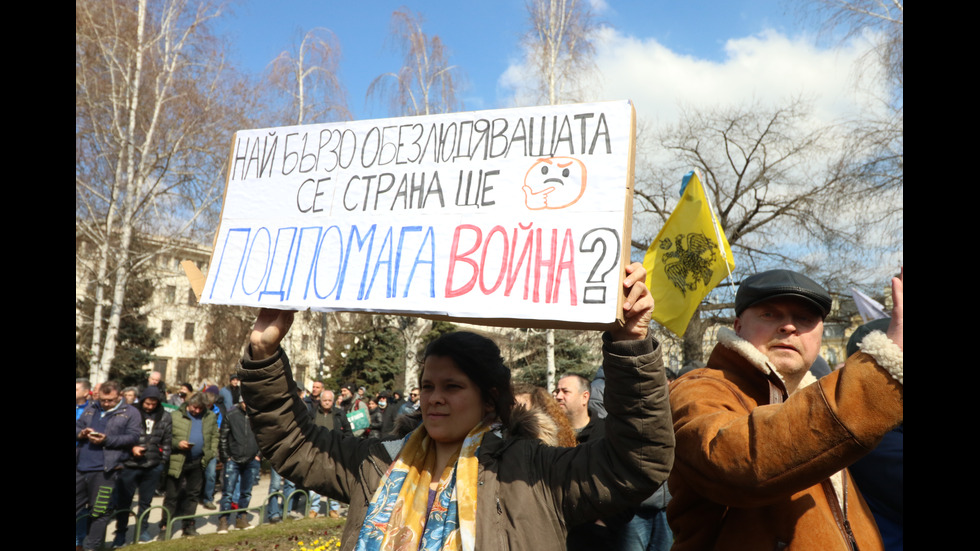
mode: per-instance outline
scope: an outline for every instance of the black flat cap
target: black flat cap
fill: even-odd
[[[787,270],[780,270],[762,272],[748,277],[741,284],[735,298],[735,312],[738,317],[749,307],[760,302],[774,298],[791,296],[804,299],[813,304],[820,312],[824,319],[829,312],[832,304],[832,299],[826,290],[816,282],[801,274]]]

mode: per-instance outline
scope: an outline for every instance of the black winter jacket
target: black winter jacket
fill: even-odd
[[[225,464],[229,459],[239,463],[246,463],[257,456],[259,452],[259,447],[246,414],[240,407],[234,407],[229,410],[227,415],[223,419],[220,429],[219,450],[219,461]]]
[[[150,469],[160,464],[168,465],[171,453],[172,435],[172,419],[170,413],[165,410],[162,405],[158,405],[155,411],[147,414],[142,408],[138,408],[141,416],[140,423],[141,432],[138,445],[147,448],[141,458],[132,457],[123,463],[126,468]]]

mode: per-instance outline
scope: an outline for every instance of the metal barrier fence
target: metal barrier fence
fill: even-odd
[[[301,497],[305,498],[304,502],[302,518],[308,517],[312,503],[307,490],[295,489],[287,498],[281,490],[268,494],[262,505],[224,511],[210,511],[198,514],[175,517],[171,517],[171,512],[161,505],[154,505],[148,508],[136,518],[133,542],[139,542],[144,522],[152,511],[156,509],[162,510],[161,529],[161,540],[168,540],[172,538],[174,525],[179,521],[201,518],[228,515],[256,511],[259,515],[259,520],[256,526],[266,523],[266,512],[271,499],[283,499],[282,511],[286,513],[290,510],[290,505],[295,503]],[[110,515],[111,519],[106,527],[107,531],[115,524],[116,517],[120,515],[137,515],[129,509],[113,511]],[[76,524],[87,520],[90,514],[84,514],[76,518]],[[283,514],[282,521],[290,519],[289,514]]]

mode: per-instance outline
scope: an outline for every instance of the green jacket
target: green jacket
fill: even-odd
[[[189,455],[189,451],[182,451],[178,449],[179,442],[189,439],[192,421],[190,415],[186,410],[186,403],[180,406],[179,410],[172,413],[173,428],[172,449],[168,472],[169,476],[179,478],[185,462]],[[206,410],[203,418],[204,454],[201,460],[203,468],[214,458],[218,456],[219,430],[216,416],[211,410]]]

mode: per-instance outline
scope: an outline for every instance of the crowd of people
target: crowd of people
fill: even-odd
[[[122,389],[111,381],[91,390],[84,380],[76,380],[76,547],[99,549],[111,520],[115,522],[114,546],[125,546],[130,507],[138,493],[137,515],[145,511],[155,492],[163,488],[165,506],[175,517],[195,514],[198,504],[219,513],[219,532],[252,527],[246,513],[263,456],[272,468],[269,493],[306,489],[310,515],[347,516],[341,549],[620,549],[624,550],[779,549],[902,549],[903,275],[893,280],[894,315],[854,332],[847,361],[829,373],[814,375],[831,296],[805,275],[780,269],[745,278],[736,294],[734,327],[720,330],[706,365],[670,381],[657,342],[647,329],[653,307],[641,265],[629,266],[624,283],[623,326],[603,334],[603,365],[591,380],[573,372],[560,376],[555,391],[513,383],[496,344],[481,335],[461,331],[442,336],[427,347],[417,389],[373,393],[352,384],[331,390],[316,380],[309,390],[297,386],[281,343],[292,322],[292,312],[264,309],[259,314],[241,365],[222,389],[213,384],[198,392],[186,383],[168,397],[156,372],[142,388]],[[297,506],[296,500],[270,499],[266,521],[277,522]],[[193,520],[182,523],[183,536],[196,535]],[[214,504],[215,485],[223,489],[220,504]],[[144,524],[139,537],[150,539]]]
[[[76,548],[91,549],[104,545],[106,529],[114,530],[111,545],[114,549],[132,543],[127,536],[134,499],[137,519],[150,507],[154,495],[164,495],[164,506],[173,517],[195,515],[199,508],[219,511],[217,533],[253,527],[247,515],[235,511],[249,507],[253,485],[259,482],[261,454],[252,432],[237,373],[232,373],[225,387],[204,383],[198,391],[189,383],[183,383],[169,394],[159,372],[153,371],[142,387],[121,388],[114,380],[92,387],[86,379],[76,379]],[[379,438],[393,429],[396,417],[418,409],[419,388],[413,388],[404,399],[401,390],[368,395],[365,387],[349,385],[337,390],[325,389],[322,381],[314,381],[310,390],[300,388],[297,393],[318,425],[362,438]],[[341,504],[309,490],[289,501],[290,514],[296,516],[308,508],[310,517],[316,517],[324,506],[328,515],[338,519],[342,513]],[[288,496],[299,488],[273,471],[269,493],[280,492]],[[277,497],[269,503],[266,520],[273,523],[282,520],[283,500]],[[364,427],[353,428],[346,414],[363,410]],[[137,532],[142,543],[154,540],[145,519]],[[197,535],[194,520],[184,520],[180,526],[183,536]]]

